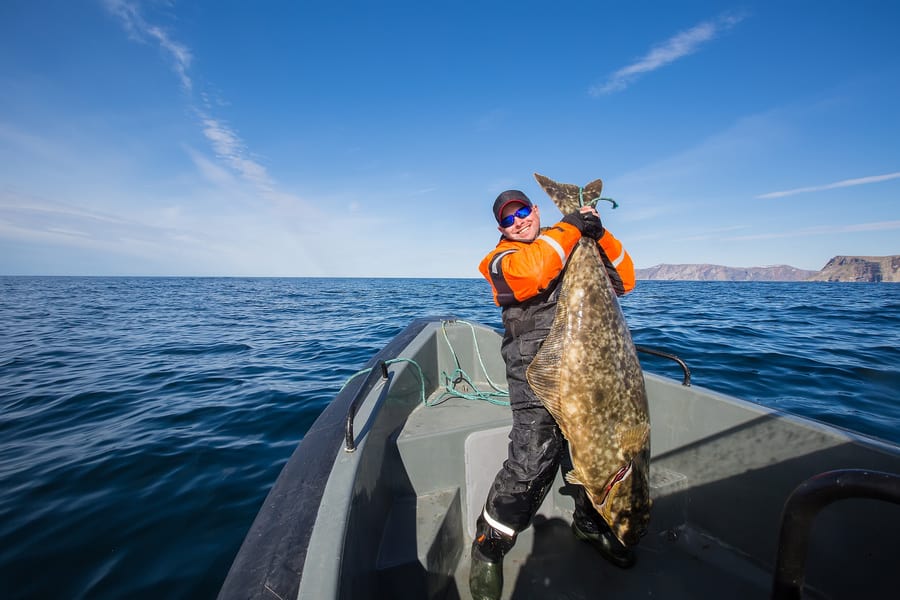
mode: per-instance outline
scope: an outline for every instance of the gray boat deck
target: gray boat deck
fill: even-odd
[[[639,563],[632,569],[622,571],[606,562],[591,547],[575,538],[570,530],[572,504],[560,475],[530,528],[523,532],[504,563],[504,598],[636,598],[641,597],[694,598],[724,595],[733,598],[766,598],[771,586],[771,575],[745,558],[682,521],[684,511],[677,494],[670,493],[683,487],[683,475],[655,465],[650,471],[655,508],[649,532],[636,549]],[[426,563],[429,550],[453,537],[442,528],[461,528],[464,532],[455,542],[456,565],[449,580],[427,568],[431,581],[427,584],[428,594],[454,599],[468,599],[469,552],[475,519],[480,511],[489,485],[506,454],[509,408],[455,398],[433,407],[419,407],[411,414],[396,442],[418,499],[416,513],[420,559]],[[456,503],[462,522],[446,523],[447,507]],[[454,482],[466,481],[466,489],[454,488]],[[422,527],[426,523],[438,523],[442,526]]]
[[[638,563],[630,570],[621,570],[607,563],[590,547],[573,537],[568,517],[547,518],[539,515],[532,527],[521,535],[512,552],[506,557],[504,598],[550,598],[581,599],[612,598],[651,598],[684,599],[711,598],[757,599],[768,597],[771,585],[770,576],[717,543],[687,529],[676,532],[651,531],[636,548]],[[448,594],[448,598],[470,599],[467,586],[469,562],[463,559],[455,577],[456,595]]]

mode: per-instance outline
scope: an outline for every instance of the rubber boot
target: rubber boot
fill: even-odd
[[[469,580],[470,592],[473,600],[499,600],[501,597],[503,584],[502,559],[494,562],[482,554],[473,542]]]
[[[620,542],[605,523],[599,526],[592,523],[582,523],[572,522],[572,528],[576,538],[589,544],[603,556],[607,561],[620,568],[626,569],[632,567],[636,561],[635,552]]]
[[[475,537],[472,545],[469,580],[470,592],[473,600],[499,600],[502,594],[503,582],[503,557],[511,548],[515,540],[515,536],[511,537],[505,535],[488,525],[482,516],[478,518]]]

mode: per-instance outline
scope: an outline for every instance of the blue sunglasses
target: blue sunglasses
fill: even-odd
[[[502,218],[499,223],[502,228],[507,228],[513,225],[515,221],[515,218],[523,219],[529,216],[532,212],[532,206],[523,206],[513,213]]]

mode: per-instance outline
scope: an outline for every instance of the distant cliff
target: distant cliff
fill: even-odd
[[[810,277],[808,281],[835,281],[858,282],[900,282],[900,255],[879,257],[867,256],[837,256],[831,259],[822,270]]]
[[[742,268],[708,264],[663,264],[645,269],[636,269],[637,279],[662,280],[728,281],[804,281],[819,272],[808,270],[803,270],[786,265]]]
[[[742,268],[707,264],[663,264],[644,269],[636,269],[637,279],[655,280],[730,281],[826,281],[849,282],[900,282],[900,255],[882,257],[838,256],[831,259],[821,271],[805,270],[786,265]]]

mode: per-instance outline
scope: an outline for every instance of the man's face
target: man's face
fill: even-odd
[[[523,217],[514,216],[514,220],[513,224],[505,228],[498,225],[498,229],[504,237],[512,241],[529,242],[534,241],[540,233],[540,220],[538,207],[534,205],[529,216]],[[526,205],[517,202],[513,202],[505,206],[501,214],[501,218],[513,215]]]

